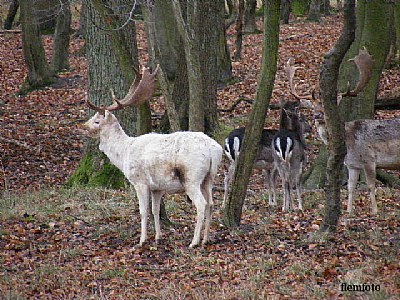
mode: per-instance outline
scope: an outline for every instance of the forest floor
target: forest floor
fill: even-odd
[[[366,191],[362,191],[356,200],[354,216],[343,215],[336,233],[322,236],[318,231],[324,212],[323,191],[304,191],[304,211],[284,213],[277,207],[268,207],[261,174],[255,172],[251,179],[248,196],[243,209],[242,225],[231,232],[222,225],[222,195],[218,188],[215,194],[216,202],[211,229],[211,244],[193,250],[188,248],[194,230],[194,207],[181,196],[168,196],[166,200],[167,212],[173,224],[163,229],[164,239],[161,245],[154,244],[154,227],[150,225],[150,242],[142,248],[132,247],[139,241],[140,223],[137,200],[131,191],[77,188],[67,189],[61,186],[78,165],[84,144],[79,128],[88,116],[84,105],[86,86],[86,62],[80,51],[84,44],[83,39],[75,38],[71,41],[70,70],[61,74],[56,85],[21,96],[16,95],[26,75],[21,43],[21,33],[0,32],[0,190],[0,299],[283,299],[397,299],[400,294],[400,228],[399,207],[400,190],[379,185],[377,193],[380,214],[370,216],[370,205]],[[318,84],[319,66],[325,53],[339,36],[341,17],[333,15],[316,24],[297,20],[281,27],[278,71],[271,103],[278,104],[281,98],[291,100],[282,64],[290,57],[294,57],[298,66],[298,89],[303,95]],[[235,82],[217,92],[219,109],[228,109],[238,98],[254,99],[260,67],[262,35],[245,35],[242,60],[233,63]],[[252,105],[243,101],[231,112],[221,112],[220,123],[230,128],[244,124]],[[398,94],[400,87],[400,70],[384,70],[379,89],[379,96]],[[310,163],[315,158],[320,144],[314,128],[307,138]],[[278,110],[268,113],[267,126],[275,127]],[[399,111],[379,111],[376,117],[387,118],[400,115]],[[153,111],[159,113],[163,111],[162,99],[155,99],[151,104]],[[48,36],[43,38],[47,56],[51,55],[52,38]],[[224,160],[217,181],[217,186],[222,186],[226,164]],[[364,291],[343,290],[344,285],[359,285]],[[146,51],[145,41],[139,40],[139,48],[144,59]],[[311,125],[313,110],[305,110]],[[234,36],[231,32],[228,37],[232,48]],[[343,189],[343,209],[347,192]]]

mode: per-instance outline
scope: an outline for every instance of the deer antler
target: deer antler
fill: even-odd
[[[348,82],[346,92],[340,94],[341,97],[354,97],[358,95],[365,87],[369,81],[371,77],[372,72],[373,60],[372,56],[368,52],[368,51],[365,47],[359,50],[359,54],[353,58],[348,61],[353,61],[356,65],[360,74],[359,79],[354,90],[350,90],[350,82]]]
[[[311,95],[299,95],[296,91],[296,85],[293,84],[293,80],[297,69],[302,69],[302,67],[294,67],[295,61],[293,57],[289,58],[284,67],[289,83],[290,91],[293,96],[298,100],[302,100],[306,99],[307,100],[311,100],[315,99],[315,91],[313,90]]]
[[[105,110],[112,111],[118,110],[124,108],[128,106],[137,106],[149,100],[152,96],[154,92],[155,86],[155,79],[159,66],[158,64],[153,73],[150,72],[148,68],[144,67],[142,69],[142,73],[137,75],[129,90],[127,94],[124,98],[120,100],[116,98],[113,91],[111,89],[113,104],[106,107],[102,106],[96,106],[86,99],[86,102],[90,109],[92,109],[104,115]]]

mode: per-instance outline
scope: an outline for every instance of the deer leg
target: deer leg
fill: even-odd
[[[190,243],[189,248],[193,248],[199,244],[200,240],[200,235],[203,225],[205,216],[206,204],[206,200],[203,195],[201,191],[200,186],[192,185],[192,187],[189,183],[189,189],[188,187],[186,192],[190,199],[192,199],[197,211],[197,217],[196,224],[194,232],[194,235],[191,244]]]
[[[152,213],[154,218],[155,230],[156,234],[155,235],[155,240],[157,244],[160,240],[162,236],[160,224],[160,215],[159,217],[160,210],[160,206],[161,200],[163,193],[159,191],[154,191],[151,193],[152,199]]]
[[[364,167],[364,171],[367,183],[368,188],[370,192],[371,203],[372,209],[372,214],[377,214],[378,210],[377,208],[376,197],[375,183],[376,179],[376,175],[375,164],[371,164],[373,165],[365,165]]]
[[[360,171],[359,169],[356,169],[348,167],[348,177],[348,195],[347,212],[350,214],[352,214],[353,210],[353,203],[355,192],[355,191],[357,184]]]
[[[141,220],[141,234],[140,239],[139,246],[142,246],[147,239],[147,224],[149,209],[149,190],[147,186],[143,185],[136,185],[135,187],[137,196],[139,200],[139,208]]]
[[[275,206],[276,204],[276,200],[275,181],[275,171],[273,170],[264,170],[265,184],[268,190],[268,204],[272,206]]]
[[[209,238],[209,231],[210,229],[213,204],[212,193],[212,179],[208,177],[207,178],[203,184],[202,188],[202,192],[204,197],[206,200],[205,217],[204,234],[203,238],[202,245],[204,245],[208,242]]]

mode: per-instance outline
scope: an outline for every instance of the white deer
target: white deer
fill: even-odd
[[[156,72],[151,73],[144,68],[141,80],[135,80],[125,98],[120,101],[113,96],[114,104],[105,108],[96,106],[87,101],[89,107],[97,111],[95,115],[84,124],[90,136],[100,136],[99,149],[106,154],[112,163],[121,170],[135,189],[139,200],[139,207],[141,219],[141,233],[139,245],[143,245],[147,238],[147,221],[149,213],[150,197],[152,201],[152,210],[156,232],[155,237],[156,243],[162,238],[159,215],[161,198],[166,193],[185,192],[193,202],[197,210],[197,219],[193,238],[189,247],[193,248],[199,244],[201,231],[204,225],[203,245],[208,242],[213,202],[212,195],[213,182],[222,158],[222,148],[215,140],[200,132],[177,132],[170,134],[158,134],[154,133],[133,137],[126,135],[115,116],[110,112],[131,105],[135,106],[148,100],[152,97]]]

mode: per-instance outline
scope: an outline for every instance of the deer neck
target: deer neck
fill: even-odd
[[[123,130],[119,123],[115,123],[108,126],[102,129],[100,133],[100,141],[99,148],[110,160],[112,164],[113,164],[123,172],[124,166],[124,158],[129,148],[127,143],[134,138],[128,136]]]

